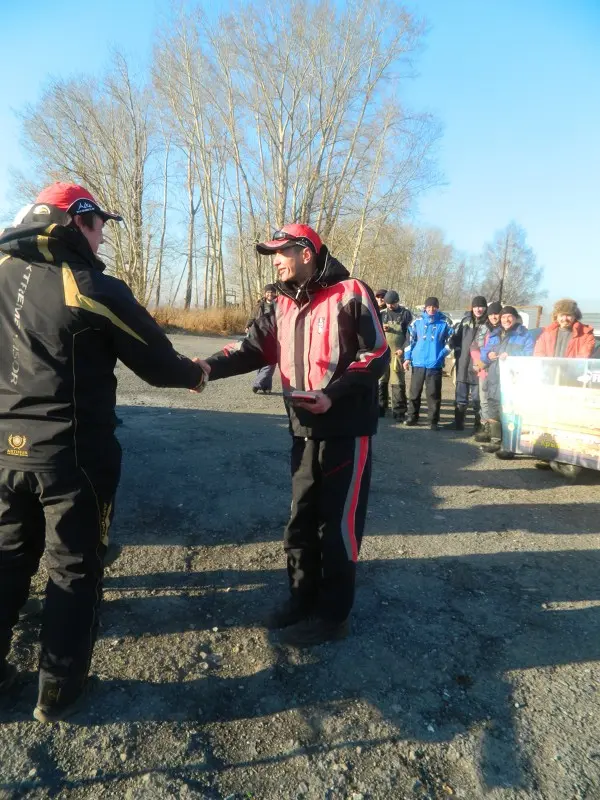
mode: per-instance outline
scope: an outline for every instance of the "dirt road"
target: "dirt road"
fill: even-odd
[[[124,449],[124,467],[113,536],[126,546],[122,558],[107,572],[101,630],[92,667],[99,679],[86,708],[70,721],[47,727],[34,722],[37,620],[21,625],[11,656],[23,672],[19,693],[0,712],[0,797],[282,799],[491,798],[495,800],[594,800],[600,797],[600,625],[599,480],[570,487],[524,460],[503,463],[478,451],[466,434],[402,428],[385,419],[375,442],[373,485],[351,639],[303,653],[285,649],[259,625],[264,612],[285,592],[281,536],[289,508],[288,433],[280,396],[253,396],[250,375],[212,384],[204,394],[151,389],[120,366],[119,412],[125,423],[118,433]],[[223,344],[217,339],[176,336],[176,347],[191,355],[208,355]]]

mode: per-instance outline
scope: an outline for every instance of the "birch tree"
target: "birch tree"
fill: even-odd
[[[80,183],[90,190],[104,207],[118,211],[124,218],[123,225],[106,226],[107,249],[106,256],[110,268],[117,276],[126,279],[135,294],[143,302],[147,300],[148,264],[149,259],[147,210],[148,206],[147,188],[150,152],[154,133],[154,124],[147,91],[134,82],[125,59],[116,54],[112,70],[102,79],[85,78],[53,82],[37,105],[27,107],[21,116],[24,134],[24,146],[30,158],[39,188],[56,180]]]

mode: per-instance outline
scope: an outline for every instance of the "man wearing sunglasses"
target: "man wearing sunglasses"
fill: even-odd
[[[289,599],[269,616],[267,627],[282,630],[281,641],[294,646],[308,646],[346,637],[354,595],[356,566],[364,527],[371,473],[371,437],[376,433],[378,421],[377,382],[389,364],[389,351],[371,288],[351,277],[343,265],[332,257],[316,232],[308,225],[288,224],[274,234],[271,240],[257,244],[258,253],[273,256],[273,265],[278,275],[278,301],[270,311],[256,319],[246,338],[208,359],[211,380],[250,372],[272,363],[279,365],[292,438],[292,510],[284,537],[290,593]]]

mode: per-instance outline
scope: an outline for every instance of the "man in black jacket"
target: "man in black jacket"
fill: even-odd
[[[371,473],[371,439],[378,425],[377,382],[389,363],[389,352],[372,292],[362,281],[350,277],[348,271],[330,254],[316,232],[307,225],[288,224],[274,234],[271,241],[257,244],[258,253],[271,255],[279,277],[277,301],[270,312],[257,318],[244,339],[208,359],[211,380],[242,374],[278,361],[292,436],[292,510],[285,534],[290,599],[268,619],[268,627],[283,629],[282,641],[297,646],[308,646],[346,636],[354,595],[356,566],[364,527]]]
[[[275,365],[268,365],[258,370],[252,389],[255,394],[260,391],[264,394],[270,394],[272,390],[273,377],[275,370]],[[277,293],[277,287],[273,284],[267,284],[264,288],[263,298],[257,304],[256,311],[252,321],[264,314],[269,313],[272,305],[276,301]]]
[[[379,382],[379,406],[380,418],[385,416],[389,400],[389,389],[391,385],[392,412],[394,420],[403,421],[405,417],[407,408],[407,400],[405,374],[403,367],[403,354],[409,326],[413,318],[410,310],[400,305],[398,292],[391,290],[385,294],[386,308],[381,313],[381,321],[391,353],[391,363]]]
[[[0,233],[0,327],[3,345],[0,361],[0,694],[9,691],[17,672],[7,661],[13,630],[44,551],[49,574],[41,635],[39,691],[34,717],[45,722],[61,719],[73,710],[86,682],[98,625],[98,612],[102,591],[103,563],[120,471],[121,451],[114,433],[116,380],[114,370],[117,358],[150,384],[201,390],[206,368],[177,353],[165,335],[123,282],[103,274],[104,265],[97,257],[105,221],[122,219],[103,210],[87,190],[72,184],[57,183],[43,190],[19,224]]]
[[[487,299],[482,296],[475,296],[471,305],[471,312],[464,317],[456,328],[449,342],[455,353],[456,369],[455,414],[455,421],[446,427],[456,430],[464,430],[465,418],[470,400],[475,416],[474,424],[475,434],[481,429],[481,409],[479,393],[479,380],[474,368],[471,352],[472,344],[477,341],[480,331],[485,327],[487,318]]]

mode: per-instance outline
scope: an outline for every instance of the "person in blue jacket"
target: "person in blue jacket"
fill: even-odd
[[[439,421],[442,389],[442,370],[445,358],[450,352],[448,341],[454,329],[439,310],[439,300],[435,297],[428,297],[425,302],[425,309],[422,317],[414,321],[409,330],[408,345],[405,349],[404,369],[408,370],[412,364],[412,371],[407,419],[404,424],[408,426],[414,426],[418,424],[422,390],[425,384],[426,388],[429,425],[432,430],[437,430]]]
[[[501,402],[500,375],[500,361],[512,356],[533,356],[535,341],[531,332],[522,324],[517,310],[511,306],[506,306],[501,310],[500,326],[490,333],[486,343],[481,351],[481,360],[484,365],[488,365],[487,388],[491,441],[487,444],[482,445],[481,449],[486,452],[495,453],[499,459],[510,459],[514,457],[513,452],[502,449]]]

